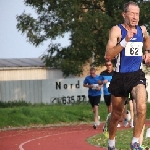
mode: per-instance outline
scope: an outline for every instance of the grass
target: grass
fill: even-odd
[[[93,120],[93,115],[91,107],[89,103],[83,103],[71,105],[63,105],[59,104],[55,105],[48,105],[40,104],[36,105],[28,104],[23,102],[11,103],[9,102],[8,104],[0,102],[0,127],[1,129],[5,128],[16,127],[31,126],[35,126],[51,124],[57,124],[68,123],[66,124],[80,123],[84,122],[85,123],[91,123]],[[117,139],[117,145],[116,145],[118,150],[124,150],[129,149],[129,144],[131,140],[132,134],[132,129],[127,129],[129,130],[117,131],[116,141]],[[99,134],[94,136],[87,139],[87,140],[90,144],[95,145],[101,147],[107,147],[107,143],[108,139],[102,134]],[[101,117],[101,121],[105,121],[107,114],[107,110],[106,106],[102,101],[99,108],[99,114]],[[147,103],[147,119],[150,119],[150,103]],[[143,145],[150,145],[150,142],[149,137],[148,139],[144,139]]]
[[[9,103],[9,108],[7,104],[0,106],[5,106],[0,108],[0,128],[15,127],[27,126],[38,125],[56,124],[65,123],[79,123],[83,122],[88,123],[93,121],[93,115],[91,107],[89,103],[85,103],[70,105],[60,105],[62,104],[56,105],[46,105],[42,104],[38,105],[34,105],[23,103],[21,101],[21,104],[18,104],[18,102],[16,106],[14,102],[13,105]],[[99,108],[99,113],[101,117],[101,121],[105,121],[107,115],[107,111],[106,106],[102,101]],[[147,103],[147,119],[149,119],[150,117],[150,103]]]
[[[117,150],[129,150],[129,143],[131,142],[132,134],[133,129],[125,129],[127,130],[123,130],[117,131],[116,138],[116,146]],[[108,144],[108,139],[102,134],[98,134],[94,136],[87,139],[87,142],[93,145],[100,147],[104,147],[106,148]],[[144,137],[143,141],[143,145],[148,146],[150,145],[150,139],[148,138],[145,139]],[[146,132],[147,128],[146,128],[145,132]],[[145,138],[145,133],[144,135]]]
[[[93,116],[91,107],[89,103],[76,104],[72,105],[43,105],[45,104],[37,105],[30,105],[20,106],[18,103],[16,107],[13,103],[13,106],[9,104],[11,107],[7,107],[6,103],[4,108],[0,108],[0,128],[8,127],[12,127],[29,126],[43,124],[41,125],[52,124],[69,123],[73,123],[78,122],[76,123],[84,122],[88,122],[86,123],[93,121]],[[99,113],[101,116],[101,120],[104,121],[106,117],[107,113],[106,111],[106,107],[104,103],[102,103],[99,110],[100,110]]]

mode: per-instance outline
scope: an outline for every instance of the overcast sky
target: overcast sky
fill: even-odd
[[[34,47],[34,46],[27,42],[26,36],[21,34],[16,28],[17,21],[16,20],[16,15],[20,15],[25,9],[25,12],[30,13],[34,15],[34,11],[32,9],[25,6],[23,0],[0,0],[0,58],[36,58],[42,55],[45,51],[47,47],[47,46],[51,41],[49,40],[48,42],[44,43],[44,45],[37,48]],[[67,39],[69,37],[65,36],[65,38],[56,40],[57,44],[59,41],[62,45],[63,46],[67,46],[69,43]]]

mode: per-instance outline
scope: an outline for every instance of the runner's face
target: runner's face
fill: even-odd
[[[106,66],[108,71],[112,71],[112,64],[108,62],[107,64],[106,62]]]
[[[138,25],[139,20],[139,16],[140,10],[138,6],[131,5],[128,7],[128,11],[124,13],[123,14],[124,19],[125,23],[126,24],[130,26],[131,27],[135,27],[135,25]]]
[[[90,71],[90,75],[93,77],[95,77],[96,73],[95,75],[95,70],[91,70],[93,71]]]

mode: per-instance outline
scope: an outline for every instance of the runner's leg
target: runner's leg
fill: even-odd
[[[109,129],[109,140],[114,140],[115,138],[117,127],[117,123],[118,125],[119,120],[122,115],[124,107],[125,97],[116,97],[112,95],[112,111],[111,116],[109,120],[109,127],[108,125]]]
[[[143,126],[145,122],[146,116],[146,92],[145,85],[141,84],[138,84],[137,86],[133,88],[132,93],[134,100],[135,98],[136,108],[136,112],[137,112],[134,119],[134,125],[133,136],[132,143],[134,143],[139,141],[140,135],[142,131]]]

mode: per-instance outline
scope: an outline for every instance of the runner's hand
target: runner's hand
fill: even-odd
[[[105,84],[109,81],[107,80],[105,80],[104,79],[103,84]]]
[[[111,61],[111,58],[109,58],[105,56],[104,55],[104,59],[107,61]]]
[[[132,30],[127,30],[127,34],[125,38],[126,42],[128,42],[132,39],[135,34],[137,34],[137,30],[135,29],[130,29]]]
[[[101,90],[101,86],[99,86],[95,89],[97,90]]]

